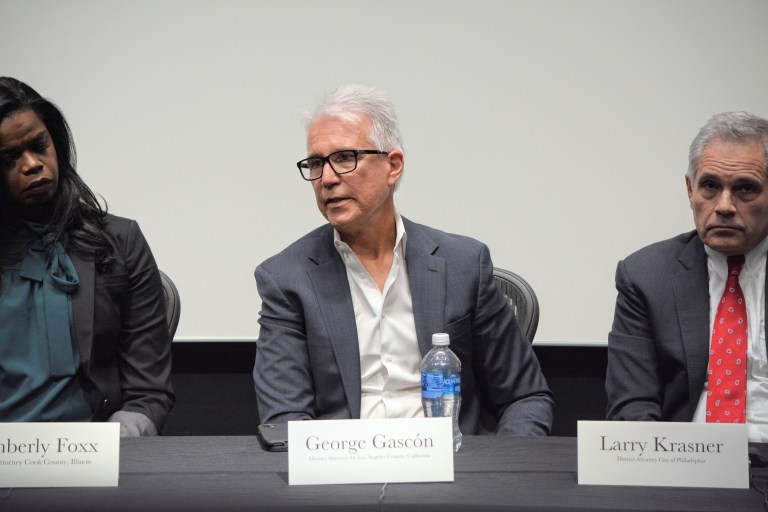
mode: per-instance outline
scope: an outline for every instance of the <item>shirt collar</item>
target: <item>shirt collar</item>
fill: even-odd
[[[759,271],[759,267],[764,264],[766,256],[768,252],[768,235],[756,246],[745,254],[745,262],[744,269],[750,274],[756,271]],[[714,264],[710,266],[723,278],[727,271],[727,256],[724,254],[713,249],[705,244],[704,248],[709,261]]]
[[[393,249],[396,253],[404,255],[407,239],[407,234],[405,230],[401,215],[395,210],[396,230],[396,238],[395,245]],[[333,231],[334,239],[334,246],[340,254],[344,255],[345,250],[351,250],[347,244],[341,240],[339,232],[334,227]]]

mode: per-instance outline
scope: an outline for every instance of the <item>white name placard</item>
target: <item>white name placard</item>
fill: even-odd
[[[451,418],[436,418],[292,421],[288,423],[289,485],[319,484],[419,482],[454,481],[452,429]]]
[[[119,470],[119,423],[0,423],[0,487],[69,487],[92,486],[117,486]]]
[[[748,438],[746,425],[668,422],[628,422],[578,421],[578,484],[661,486],[735,488],[749,488],[748,466]]]

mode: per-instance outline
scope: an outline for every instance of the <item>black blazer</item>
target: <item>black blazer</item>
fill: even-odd
[[[706,252],[696,230],[642,249],[619,262],[616,273],[617,300],[613,327],[609,335],[606,383],[607,401],[607,420],[657,421],[691,421],[704,387],[709,357],[710,331],[709,279]]]
[[[135,221],[107,214],[104,220],[105,235],[114,248],[115,261],[106,273],[97,273],[94,253],[73,249],[67,250],[80,279],[79,289],[72,296],[74,326],[83,374],[94,388],[98,401],[93,420],[104,421],[114,412],[121,410],[143,413],[160,430],[175,399],[170,380],[171,366],[171,341],[166,322],[166,306],[158,269],[148,244]]]

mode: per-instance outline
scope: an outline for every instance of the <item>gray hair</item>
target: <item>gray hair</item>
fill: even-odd
[[[714,140],[718,140],[740,144],[761,143],[764,149],[764,171],[768,175],[768,120],[756,116],[743,111],[719,113],[711,117],[701,129],[691,144],[689,152],[689,164],[687,173],[690,180],[693,181],[696,175],[702,154],[708,144]]]
[[[306,130],[308,131],[315,120],[322,117],[332,117],[354,122],[366,118],[370,120],[372,124],[369,140],[376,149],[384,151],[403,150],[402,137],[397,116],[393,104],[386,94],[373,87],[351,84],[347,84],[339,87],[324,97],[312,112],[306,115]]]

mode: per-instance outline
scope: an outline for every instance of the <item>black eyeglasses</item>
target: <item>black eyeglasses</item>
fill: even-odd
[[[385,155],[390,153],[386,151],[374,150],[341,150],[330,154],[325,157],[311,157],[300,161],[296,164],[303,178],[308,181],[313,181],[319,179],[322,175],[323,169],[326,162],[330,165],[331,169],[338,175],[349,173],[353,171],[357,168],[359,155],[376,154]]]

